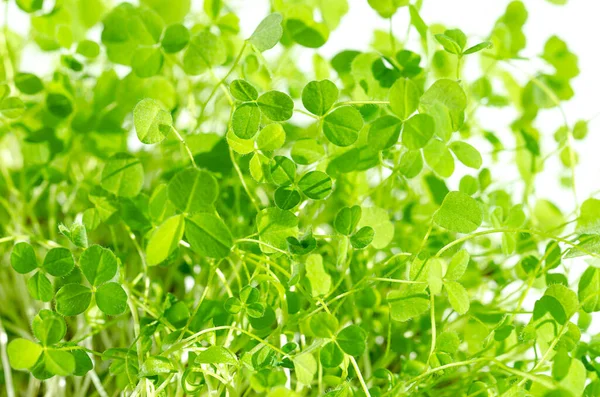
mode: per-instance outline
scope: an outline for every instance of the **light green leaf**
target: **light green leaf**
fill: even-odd
[[[17,338],[10,342],[7,347],[7,352],[11,367],[15,369],[28,369],[34,366],[42,353],[43,347],[27,339]]]
[[[329,30],[325,24],[313,21],[314,20],[304,20],[291,18],[286,20],[286,27],[293,41],[307,48],[318,48],[324,45],[327,41],[329,37]]]
[[[402,121],[395,117],[387,115],[375,120],[370,126],[368,136],[368,145],[375,150],[384,150],[393,147],[398,141],[402,125]]]
[[[132,68],[136,75],[141,78],[147,78],[159,74],[163,64],[164,59],[162,51],[158,48],[152,47],[139,47],[134,53],[132,59]]]
[[[284,145],[286,139],[286,135],[284,130],[281,124],[276,123],[272,123],[262,128],[259,133],[256,141],[258,149],[265,151],[273,151],[280,148]]]
[[[199,364],[218,364],[235,365],[237,364],[237,360],[236,356],[227,349],[223,347],[219,346],[210,346],[205,350],[199,353],[194,362],[194,363]]]
[[[265,116],[274,121],[285,121],[291,118],[293,114],[294,104],[289,95],[279,91],[268,91],[257,98],[257,103],[261,111]]]
[[[377,249],[382,249],[388,246],[394,237],[394,226],[392,222],[390,222],[388,212],[384,209],[376,207],[367,207],[362,209],[362,215],[357,227],[361,229],[366,226],[371,227],[374,231],[375,235],[371,245]]]
[[[353,248],[358,249],[363,249],[367,247],[373,241],[375,233],[373,228],[369,227],[370,226],[365,226],[359,230],[350,237],[350,242]]]
[[[146,377],[150,377],[159,375],[163,375],[171,373],[176,372],[175,368],[172,363],[168,358],[161,356],[149,356],[145,361],[142,366],[140,370],[140,375]]]
[[[232,117],[232,130],[236,136],[242,139],[251,139],[258,131],[261,118],[261,112],[259,106],[255,103],[244,103],[236,108]]]
[[[75,359],[72,354],[66,351],[53,349],[48,349],[44,351],[43,357],[45,369],[51,373],[55,375],[62,376],[66,376],[72,374],[75,370]]]
[[[405,122],[402,133],[402,142],[408,149],[413,150],[419,149],[425,147],[435,132],[435,124],[434,120],[431,116],[424,114],[416,114]]]
[[[318,254],[311,254],[306,259],[305,265],[306,267],[306,276],[310,283],[313,297],[322,296],[328,294],[331,288],[332,282],[331,276],[324,269],[322,256]]]
[[[133,111],[134,126],[139,140],[143,143],[148,144],[152,144],[160,142],[164,140],[173,123],[172,116],[163,106],[158,100],[147,98],[139,102],[135,107]]]
[[[361,218],[362,213],[361,206],[356,205],[352,207],[345,207],[340,210],[337,214],[334,220],[334,226],[337,232],[343,235],[349,236],[353,233],[357,225]]]
[[[464,51],[463,55],[467,55],[475,53],[485,49],[491,48],[493,45],[492,43],[488,41],[484,41],[473,46]]]
[[[40,342],[44,346],[48,346],[53,345],[61,341],[64,337],[67,330],[65,320],[59,315],[51,310],[42,309],[34,318],[32,324],[32,330],[34,335]]]
[[[184,213],[189,214],[210,210],[217,199],[219,192],[219,186],[217,181],[211,172],[194,168],[188,168],[177,173],[171,180],[168,185],[168,195],[169,199],[178,210]]]
[[[101,184],[104,189],[120,197],[134,197],[141,191],[144,180],[144,171],[141,162],[135,157],[126,153],[117,153],[108,160],[105,165],[102,174]]]
[[[582,234],[600,234],[600,200],[591,198],[584,201],[580,209],[580,215],[577,222],[576,232]]]
[[[336,333],[339,327],[339,323],[336,317],[329,313],[323,312],[319,312],[310,318],[310,325],[311,329],[316,336],[323,338],[332,338]]]
[[[364,123],[359,111],[350,106],[342,106],[335,109],[324,118],[323,123],[323,131],[328,140],[335,145],[343,147],[351,145],[358,139],[358,133],[362,128]]]
[[[421,93],[416,84],[411,80],[407,78],[400,78],[394,83],[390,89],[389,96],[390,106],[393,112],[402,120],[406,120],[416,111],[419,104],[419,100]]]
[[[481,224],[483,220],[483,216],[481,208],[476,200],[465,194],[457,191],[447,193],[441,206],[434,215],[434,222],[439,226],[454,232],[465,233],[470,233],[476,230]]]
[[[298,139],[294,144],[291,150],[291,156],[294,161],[298,164],[303,165],[307,165],[312,164],[320,160],[325,155],[325,151],[322,144],[321,144],[314,139]]]
[[[224,64],[227,59],[226,47],[221,38],[211,33],[207,29],[193,36],[190,40],[187,48],[183,56],[183,68],[186,74],[194,76],[199,75],[212,68]]]
[[[311,353],[304,353],[294,357],[293,360],[296,378],[299,383],[307,386],[311,385],[315,376],[317,372],[317,362]]]
[[[237,79],[232,81],[229,87],[232,96],[236,99],[245,102],[258,100],[258,93],[255,87],[247,81],[241,79]]]
[[[277,13],[272,13],[262,20],[248,40],[253,45],[261,52],[263,52],[274,47],[280,40],[283,34],[282,22],[283,18],[281,14]]]
[[[177,23],[168,26],[165,30],[161,41],[161,45],[166,53],[176,53],[180,51],[185,48],[188,44],[190,39],[190,34],[187,28],[183,24]]]
[[[444,281],[444,287],[448,295],[449,302],[454,310],[461,315],[466,313],[469,309],[470,305],[468,293],[462,285],[455,281]]]
[[[79,263],[82,271],[86,278],[92,285],[97,286],[112,279],[116,274],[118,265],[117,263],[117,259],[111,250],[102,247],[98,245],[92,245],[82,253]]]
[[[148,266],[154,266],[159,264],[166,260],[171,255],[178,245],[183,236],[184,231],[185,219],[183,215],[177,215],[169,218],[162,223],[152,234],[146,247],[146,258]]]
[[[454,159],[447,147],[443,142],[437,139],[431,139],[423,151],[425,160],[435,173],[444,178],[449,178],[453,173],[455,168]]]
[[[589,313],[600,311],[600,296],[597,291],[600,291],[600,269],[589,266],[581,276],[578,287],[578,298],[583,310]]]
[[[302,102],[305,108],[310,112],[318,116],[322,116],[325,115],[337,100],[339,96],[339,91],[336,85],[329,80],[322,80],[320,81],[311,81],[303,88],[302,95]]]
[[[256,222],[260,240],[280,250],[287,250],[287,237],[297,237],[298,231],[298,218],[292,212],[272,207],[263,210],[256,215]],[[267,253],[275,253],[277,251],[269,247],[261,245],[262,252]]]
[[[0,114],[10,119],[15,119],[21,116],[25,110],[25,105],[21,99],[16,97],[7,97],[0,101]]]
[[[480,168],[482,164],[482,159],[481,155],[477,149],[465,142],[455,141],[450,144],[449,147],[456,156],[462,163],[468,167],[476,169]]]
[[[463,249],[454,254],[448,266],[445,276],[446,279],[455,281],[460,279],[466,271],[470,258],[469,253]]]
[[[298,182],[299,189],[308,197],[314,200],[321,200],[326,198],[332,192],[332,180],[328,175],[320,171],[310,171],[301,178]]]
[[[449,111],[452,122],[453,131],[456,131],[462,125],[464,117],[464,112],[467,106],[467,98],[465,92],[456,81],[445,79],[439,79],[432,86],[427,89],[420,99],[419,111],[422,113],[433,114],[433,109],[438,103],[444,105]]]
[[[433,258],[429,260],[428,268],[427,281],[431,294],[437,295],[441,292],[442,288],[442,280],[443,268],[441,259],[437,258]]]
[[[200,255],[218,259],[228,256],[230,251],[233,246],[233,240],[230,231],[220,218],[210,213],[199,213],[185,219],[185,234],[186,240],[190,243],[192,250]]]

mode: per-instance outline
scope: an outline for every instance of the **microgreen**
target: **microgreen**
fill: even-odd
[[[541,48],[525,53],[528,12],[523,1],[511,1],[484,38],[421,17],[422,0],[369,0],[363,5],[382,18],[381,30],[360,32],[373,37],[369,50],[344,49],[329,58],[324,47],[356,0],[272,1],[264,20],[248,21],[232,0],[142,0],[138,2],[6,0],[7,8],[32,19],[28,35],[14,33],[7,13],[0,40],[0,252],[5,264],[0,270],[0,383],[8,395],[249,396],[393,397],[398,396],[600,396],[600,338],[592,324],[600,307],[600,199],[577,196],[575,168],[579,160],[574,143],[592,133],[591,120],[570,121],[562,105],[574,95],[572,80],[580,74],[578,58],[561,38],[552,35]],[[561,188],[574,198],[566,205],[554,197],[541,197],[536,185],[551,160],[557,162]],[[512,118],[490,130],[481,120],[500,107]],[[33,73],[31,47],[51,69],[47,74]],[[552,112],[563,120],[552,132],[542,127],[541,117]],[[509,181],[498,156],[509,156],[516,167]],[[547,0],[558,7],[567,0]]]

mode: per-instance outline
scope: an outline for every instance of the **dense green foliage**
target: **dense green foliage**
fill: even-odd
[[[20,38],[5,19],[0,42],[0,248],[0,330],[1,382],[8,395],[265,396],[600,396],[600,337],[590,329],[593,313],[600,311],[600,200],[591,197],[580,203],[575,193],[567,213],[534,188],[547,160],[559,158],[563,188],[576,192],[574,141],[586,138],[588,121],[568,122],[561,103],[574,95],[570,83],[579,73],[577,58],[560,38],[551,36],[539,52],[544,71],[529,76],[521,70],[528,12],[521,0],[511,2],[483,42],[468,37],[460,29],[433,24],[420,18],[421,0],[367,0],[381,18],[384,30],[361,33],[374,36],[370,52],[347,49],[328,59],[318,53],[355,0],[273,0],[270,13],[248,37],[240,33],[238,16],[226,0],[205,0],[190,12],[190,0],[141,0],[139,4],[110,4],[104,0],[4,0],[15,3],[31,20],[30,35]],[[37,77],[20,57],[25,47],[34,46],[52,60],[53,73]],[[514,118],[490,132],[478,124],[481,109],[511,108]],[[496,162],[499,152],[512,152],[519,174],[514,181],[503,180]],[[564,122],[553,131],[540,130],[537,117],[543,112],[560,112]],[[313,55],[309,71],[297,67],[298,50]],[[410,15],[410,26],[395,26],[394,14]],[[475,74],[463,75],[465,62],[481,66]],[[554,146],[542,145],[541,136],[554,134]],[[394,34],[406,32],[419,40],[399,40]]]

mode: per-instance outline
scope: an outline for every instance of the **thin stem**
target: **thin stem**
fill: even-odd
[[[358,364],[353,356],[350,355],[348,356],[354,368],[362,388],[364,392],[367,397],[371,397],[371,395],[363,377],[359,367]]]
[[[198,168],[198,167],[196,163],[192,152],[187,143],[177,130],[173,127],[171,129],[181,143],[184,147],[187,153],[188,157],[189,157],[194,168]]]
[[[431,345],[429,355],[427,361],[427,363],[429,363],[434,352],[436,347],[436,342],[437,334],[435,316],[435,302],[434,295],[430,290],[430,316],[432,336]]]
[[[230,145],[229,149],[230,157],[235,170],[245,191],[256,210],[258,212],[260,212],[260,208],[254,197],[250,191],[247,185],[241,170],[235,159],[235,157]]]

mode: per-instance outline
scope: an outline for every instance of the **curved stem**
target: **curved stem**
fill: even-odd
[[[192,152],[187,143],[177,130],[173,127],[170,128],[184,147],[187,153],[188,157],[189,157],[194,168],[198,168],[198,167],[196,163]]]

